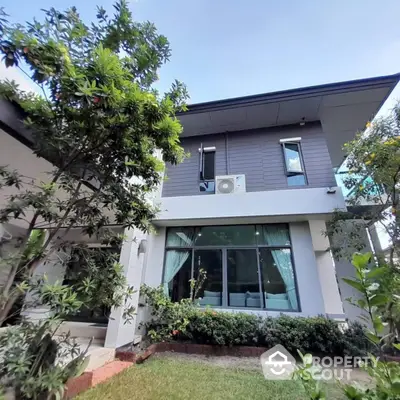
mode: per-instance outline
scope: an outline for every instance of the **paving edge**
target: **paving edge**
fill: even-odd
[[[86,372],[78,377],[68,380],[66,386],[65,399],[71,399],[77,395],[101,383],[118,374],[124,370],[132,365],[134,363],[125,361],[116,360],[108,363],[92,371]]]

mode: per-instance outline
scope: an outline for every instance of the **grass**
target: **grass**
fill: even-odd
[[[237,400],[246,399],[257,400],[282,399],[301,400],[306,399],[299,383],[294,381],[269,381],[265,379],[261,372],[230,369],[171,358],[159,358],[153,357],[141,365],[134,365],[110,380],[78,396],[76,400],[127,400],[131,399],[152,400],[166,399],[171,400],[226,400],[233,399]],[[339,399],[334,392],[330,392],[328,398],[333,400]]]

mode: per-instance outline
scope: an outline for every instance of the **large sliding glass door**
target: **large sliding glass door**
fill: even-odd
[[[198,279],[201,268],[205,274],[205,279],[203,284],[196,296],[199,300],[199,305],[218,306],[222,306],[223,302],[222,296],[223,290],[223,277],[222,270],[223,266],[222,259],[222,250],[218,249],[206,249],[202,250],[194,250],[194,279]]]
[[[244,307],[259,308],[263,307],[263,301],[260,292],[259,271],[258,264],[257,249],[227,249],[227,275],[228,297],[228,306],[233,307]]]

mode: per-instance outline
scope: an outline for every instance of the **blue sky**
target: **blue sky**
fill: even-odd
[[[155,23],[160,32],[167,36],[171,43],[172,53],[171,62],[161,69],[158,86],[161,91],[166,90],[175,77],[187,83],[191,98],[190,103],[194,103],[340,81],[390,74],[400,72],[400,30],[399,26],[400,0],[182,0],[137,0],[129,3],[136,20],[149,20]],[[53,7],[61,9],[76,5],[83,18],[89,23],[94,17],[97,3],[112,12],[112,0],[35,0],[8,0],[6,10],[15,22],[23,22],[42,15],[40,9]],[[18,81],[23,89],[36,88],[17,70],[7,69],[0,63],[0,78],[7,77]],[[386,103],[379,115],[385,115],[400,96],[399,86]]]
[[[153,21],[161,32],[170,40],[172,51],[171,62],[161,69],[159,88],[165,90],[173,79],[178,78],[187,84],[193,103],[312,85],[400,72],[400,31],[398,21],[400,13],[400,2],[395,0],[185,0],[138,0],[130,2],[130,6],[136,19]],[[112,11],[112,0],[87,0],[79,2],[72,0],[15,0],[7,2],[6,10],[14,21],[23,22],[42,15],[40,9],[53,6],[62,9],[75,4],[82,16],[88,22],[94,18],[96,4],[103,5],[107,10]],[[3,66],[0,71],[0,76],[17,76],[17,71],[5,71]],[[400,91],[396,91],[395,97],[400,97]]]

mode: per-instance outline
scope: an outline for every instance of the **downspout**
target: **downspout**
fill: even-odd
[[[225,152],[226,170],[226,175],[229,175],[229,156],[228,139],[228,134],[227,130],[224,134],[225,138]]]

